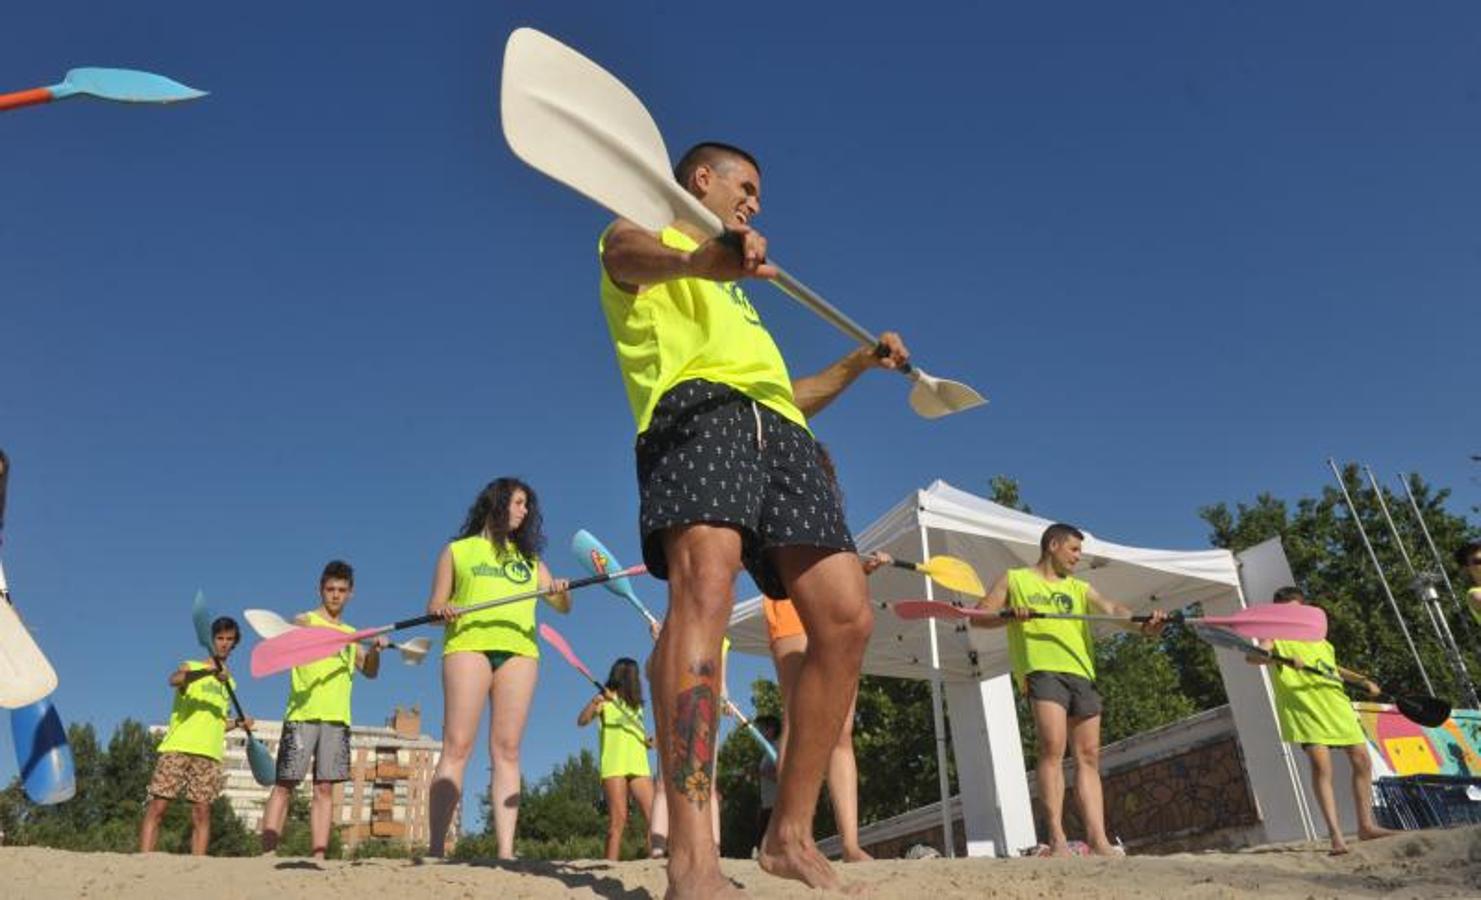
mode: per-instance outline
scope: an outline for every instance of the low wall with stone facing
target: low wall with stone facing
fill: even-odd
[[[1259,814],[1245,772],[1231,712],[1226,705],[1102,748],[1101,769],[1109,836],[1141,852],[1152,853],[1247,846],[1258,839]],[[879,858],[898,858],[917,843],[944,850],[939,802],[862,828],[859,841],[866,851]],[[1073,763],[1066,765],[1065,827],[1072,838],[1083,837],[1075,800]],[[963,855],[966,847],[958,797],[951,798],[957,855]],[[819,843],[824,852],[836,856],[839,843],[835,836]],[[1035,802],[1036,823],[1041,841],[1044,836],[1041,807]],[[1029,771],[1030,791],[1036,794],[1035,778]]]

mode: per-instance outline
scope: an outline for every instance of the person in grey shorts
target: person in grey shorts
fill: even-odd
[[[313,857],[323,859],[327,851],[332,820],[333,784],[350,779],[351,692],[356,669],[369,679],[378,675],[380,651],[389,642],[382,636],[365,649],[353,642],[333,656],[292,669],[291,688],[277,758],[276,781],[264,808],[261,843],[264,854],[277,850],[292,793],[313,768],[314,789],[309,813]],[[353,592],[353,570],[345,561],[333,560],[325,567],[319,583],[320,606],[294,619],[297,626],[333,629],[348,633],[356,630],[340,618]]]

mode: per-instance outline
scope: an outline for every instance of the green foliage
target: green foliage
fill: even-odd
[[[376,858],[397,859],[419,858],[427,855],[428,849],[424,846],[409,846],[406,841],[382,838],[374,838],[359,842],[349,857],[356,860]]]
[[[1101,732],[1103,743],[1107,744],[1184,718],[1197,711],[1191,699],[1179,691],[1178,672],[1161,643],[1133,633],[1120,633],[1098,641],[1096,648],[1097,686],[1104,703]]]
[[[115,730],[105,750],[101,748],[94,728],[88,723],[74,723],[67,728],[77,782],[76,796],[72,800],[52,806],[37,806],[27,801],[18,779],[0,793],[0,827],[4,827],[6,843],[42,846],[82,851],[133,852],[138,847],[138,830],[155,761],[157,741],[141,723],[127,718]],[[246,830],[224,797],[218,797],[211,807],[211,836],[207,853],[219,856],[255,855],[259,850],[257,837]],[[189,853],[191,825],[190,804],[181,801],[173,803],[161,822],[157,847],[166,852]]]
[[[1368,557],[1351,513],[1337,487],[1327,486],[1318,497],[1299,498],[1294,507],[1268,494],[1258,495],[1253,504],[1239,503],[1232,512],[1224,502],[1200,509],[1200,516],[1210,525],[1212,544],[1238,552],[1274,536],[1279,536],[1297,582],[1310,600],[1328,612],[1329,636],[1343,664],[1375,674],[1379,680],[1423,690],[1423,682]],[[1437,694],[1461,700],[1456,675],[1436,636],[1427,612],[1418,599],[1402,557],[1371,489],[1352,490],[1368,483],[1354,464],[1342,470],[1364,525]],[[1453,583],[1461,586],[1464,576],[1454,568],[1454,550],[1478,533],[1463,517],[1452,515],[1443,507],[1449,490],[1436,490],[1417,478],[1410,486]],[[1384,496],[1404,545],[1420,569],[1435,570],[1434,560],[1402,491],[1397,497],[1384,487]],[[1481,674],[1476,624],[1446,596],[1442,596],[1443,615],[1461,646],[1473,678]],[[1248,602],[1265,602],[1271,598],[1249,597]]]
[[[308,794],[300,790],[294,790],[291,795],[282,833],[276,852],[281,857],[312,857],[313,844],[310,820],[311,800]],[[339,859],[344,857],[343,840],[339,828],[331,828],[326,859]]]
[[[940,799],[930,683],[865,675],[861,678],[855,712],[854,743],[859,778],[858,791],[859,815],[862,826]],[[722,854],[735,857],[750,857],[759,800],[759,782],[755,772],[764,752],[745,729],[735,729],[722,745],[719,770],[722,796]],[[778,685],[765,679],[753,683],[753,700],[757,714],[782,715]],[[814,829],[818,838],[834,834],[836,828],[826,788],[822,792]],[[954,761],[948,753],[948,776],[955,788]]]
[[[608,822],[598,762],[591,750],[584,749],[570,756],[532,787],[525,790],[521,801],[516,851],[524,859],[593,859],[603,857]],[[453,851],[452,858],[465,860],[494,858],[497,850],[487,797],[480,800],[486,826],[483,834],[462,837]],[[621,849],[622,858],[629,859],[643,857],[646,846],[647,825],[635,803],[631,803]]]

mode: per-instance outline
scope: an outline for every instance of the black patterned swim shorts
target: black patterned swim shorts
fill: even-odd
[[[787,596],[768,551],[778,547],[809,546],[852,552],[855,548],[844,518],[837,486],[822,465],[818,443],[807,430],[731,387],[703,380],[689,380],[674,386],[659,399],[648,429],[639,435],[635,449],[641,502],[640,519],[644,560],[651,574],[660,579],[668,577],[662,537],[667,528],[697,523],[728,524],[741,531],[743,564],[763,593],[776,599]]]

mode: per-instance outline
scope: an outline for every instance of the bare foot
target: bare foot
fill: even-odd
[[[826,859],[811,842],[785,842],[779,839],[772,839],[764,842],[756,861],[761,869],[776,877],[800,881],[811,888],[856,894],[862,890],[862,885],[846,885],[838,877]]]
[[[1338,840],[1334,840],[1328,856],[1339,856],[1348,854],[1350,851],[1349,847],[1342,841]]]
[[[848,863],[864,862],[873,861],[873,857],[861,848],[845,848],[842,855],[843,862]]]
[[[1068,841],[1064,839],[1052,840],[1039,855],[1044,857],[1065,858],[1069,858],[1073,855],[1070,850]]]
[[[702,900],[709,898],[743,898],[748,895],[717,871],[705,876],[696,876],[684,878],[675,878],[671,871],[669,884],[665,894],[665,900],[687,900],[691,898]]]
[[[1091,853],[1096,856],[1118,858],[1124,858],[1126,854],[1122,847],[1106,842],[1088,845]]]
[[[1401,832],[1381,827],[1375,826],[1373,828],[1363,829],[1359,828],[1359,839],[1364,841],[1393,836]]]

